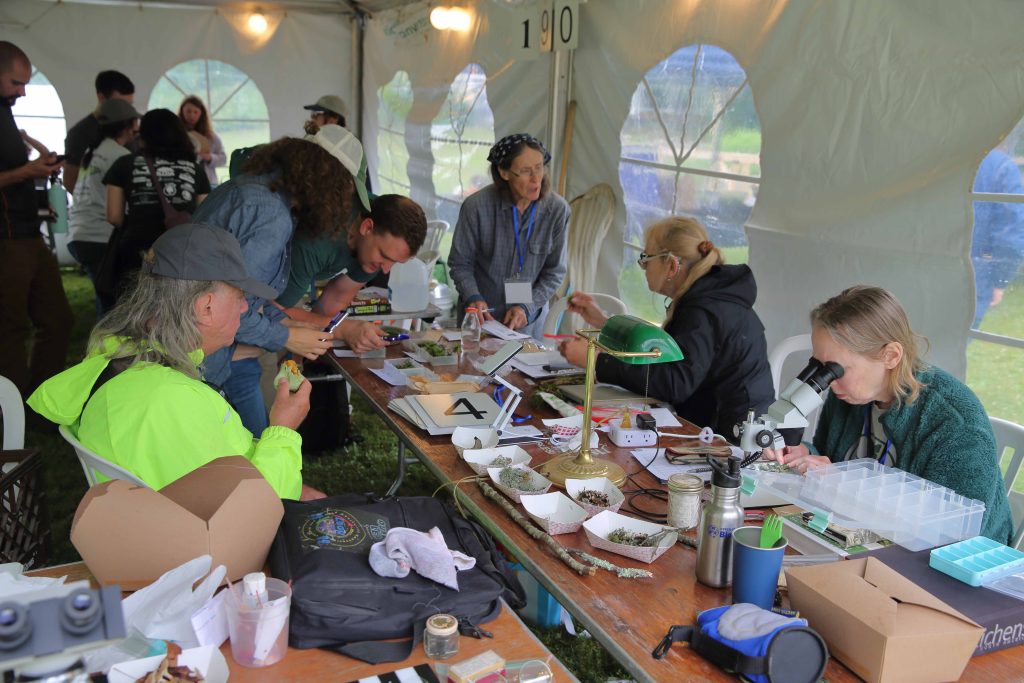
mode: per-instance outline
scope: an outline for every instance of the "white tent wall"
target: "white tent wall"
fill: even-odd
[[[433,30],[427,21],[428,7],[426,3],[415,3],[396,10],[376,14],[367,22],[365,38],[364,111],[364,143],[371,171],[378,168],[378,89],[390,82],[399,70],[408,74],[414,93],[413,106],[406,120],[406,141],[410,155],[408,170],[414,198],[422,204],[430,217],[436,216],[437,202],[432,176],[433,159],[430,148],[430,125],[441,109],[454,77],[470,63],[480,64],[486,75],[487,98],[494,116],[495,139],[514,132],[529,132],[547,141],[551,139],[547,129],[550,72],[552,57],[549,53],[526,62],[513,59],[516,38],[521,34],[505,29],[512,25],[519,31],[514,8],[488,2],[475,4],[474,24],[467,33]]]
[[[969,193],[980,160],[1024,113],[1024,43],[1020,39],[1024,4],[998,1],[964,3],[955,1],[845,2],[794,0],[787,2],[701,0],[635,3],[628,0],[603,0],[582,5],[581,43],[574,57],[577,116],[568,195],[573,196],[602,181],[618,187],[619,136],[635,86],[646,71],[680,47],[700,41],[729,50],[747,71],[762,128],[761,185],[747,228],[751,266],[759,282],[758,310],[766,326],[770,347],[782,338],[807,331],[806,311],[848,285],[863,282],[889,287],[902,300],[916,329],[931,340],[930,360],[963,377],[965,336],[974,308],[973,280],[968,256],[972,217]],[[623,252],[621,241],[609,238],[603,245],[597,287],[614,292]],[[617,226],[626,224],[620,189]]]
[[[353,39],[350,17],[340,14],[265,11],[274,34],[260,47],[237,29],[245,15],[227,10],[120,6],[42,2],[35,0],[4,0],[0,5],[0,38],[17,44],[52,82],[61,97],[69,127],[95,107],[94,77],[99,70],[111,68],[125,72],[136,85],[136,105],[142,111],[156,82],[164,72],[182,61],[199,58],[216,59],[240,68],[257,84],[269,109],[271,138],[301,133],[301,124],[308,114],[300,108],[327,92],[338,94],[354,106],[351,65]]]

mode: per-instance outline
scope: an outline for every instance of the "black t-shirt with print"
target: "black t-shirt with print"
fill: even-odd
[[[114,162],[103,179],[104,184],[122,188],[125,194],[126,210],[124,225],[126,234],[156,233],[153,239],[163,231],[164,213],[158,196],[154,189],[150,172],[143,155],[123,156]],[[195,161],[156,158],[153,163],[156,174],[166,197],[176,209],[192,213],[196,208],[196,196],[210,193],[210,185],[205,173]]]
[[[165,230],[163,209],[153,185],[149,169],[143,156],[135,154],[121,157],[112,164],[103,179],[104,184],[122,188],[125,194],[126,213],[116,241],[115,270],[119,279],[129,272],[138,268],[141,262],[141,253],[149,249],[153,243]],[[168,200],[178,210],[193,213],[197,206],[196,197],[210,193],[209,180],[197,162],[185,160],[171,160],[156,158],[153,163],[156,175]]]

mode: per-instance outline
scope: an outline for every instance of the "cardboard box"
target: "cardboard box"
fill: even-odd
[[[1024,601],[997,592],[984,587],[973,587],[930,567],[929,562],[930,550],[913,552],[897,545],[864,554],[878,559],[983,627],[985,631],[973,654],[978,656],[1024,643]]]
[[[980,626],[875,558],[867,558],[786,569],[790,603],[825,640],[832,655],[869,683],[896,681],[903,683],[958,680],[984,631]]]
[[[249,572],[262,570],[272,542],[283,515],[283,507],[278,496],[255,467],[243,456],[232,456],[216,459],[157,491],[119,480],[108,481],[91,487],[79,505],[72,523],[71,541],[98,582],[103,585],[118,584],[125,590],[136,590],[150,584],[164,573],[195,557],[205,554],[213,555],[213,565],[225,564],[229,580],[237,580]]]

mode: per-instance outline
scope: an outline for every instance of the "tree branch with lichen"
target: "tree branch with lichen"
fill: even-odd
[[[597,572],[595,567],[586,565],[571,557],[567,551],[551,536],[535,526],[532,522],[519,513],[505,498],[505,497],[480,478],[478,478],[477,483],[482,493],[488,498],[495,501],[509,516],[533,538],[542,541],[561,560],[580,575],[585,576],[592,576]]]

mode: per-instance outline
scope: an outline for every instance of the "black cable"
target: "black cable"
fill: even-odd
[[[641,518],[656,523],[665,523],[667,519],[667,511],[663,514],[640,509],[635,501],[639,499],[648,497],[667,503],[667,491],[660,488],[646,487],[641,486],[633,480],[634,476],[648,469],[660,452],[660,435],[655,426],[656,441],[654,454],[648,462],[635,471],[627,475],[626,480],[637,488],[622,492],[628,497],[625,503],[629,511]]]

